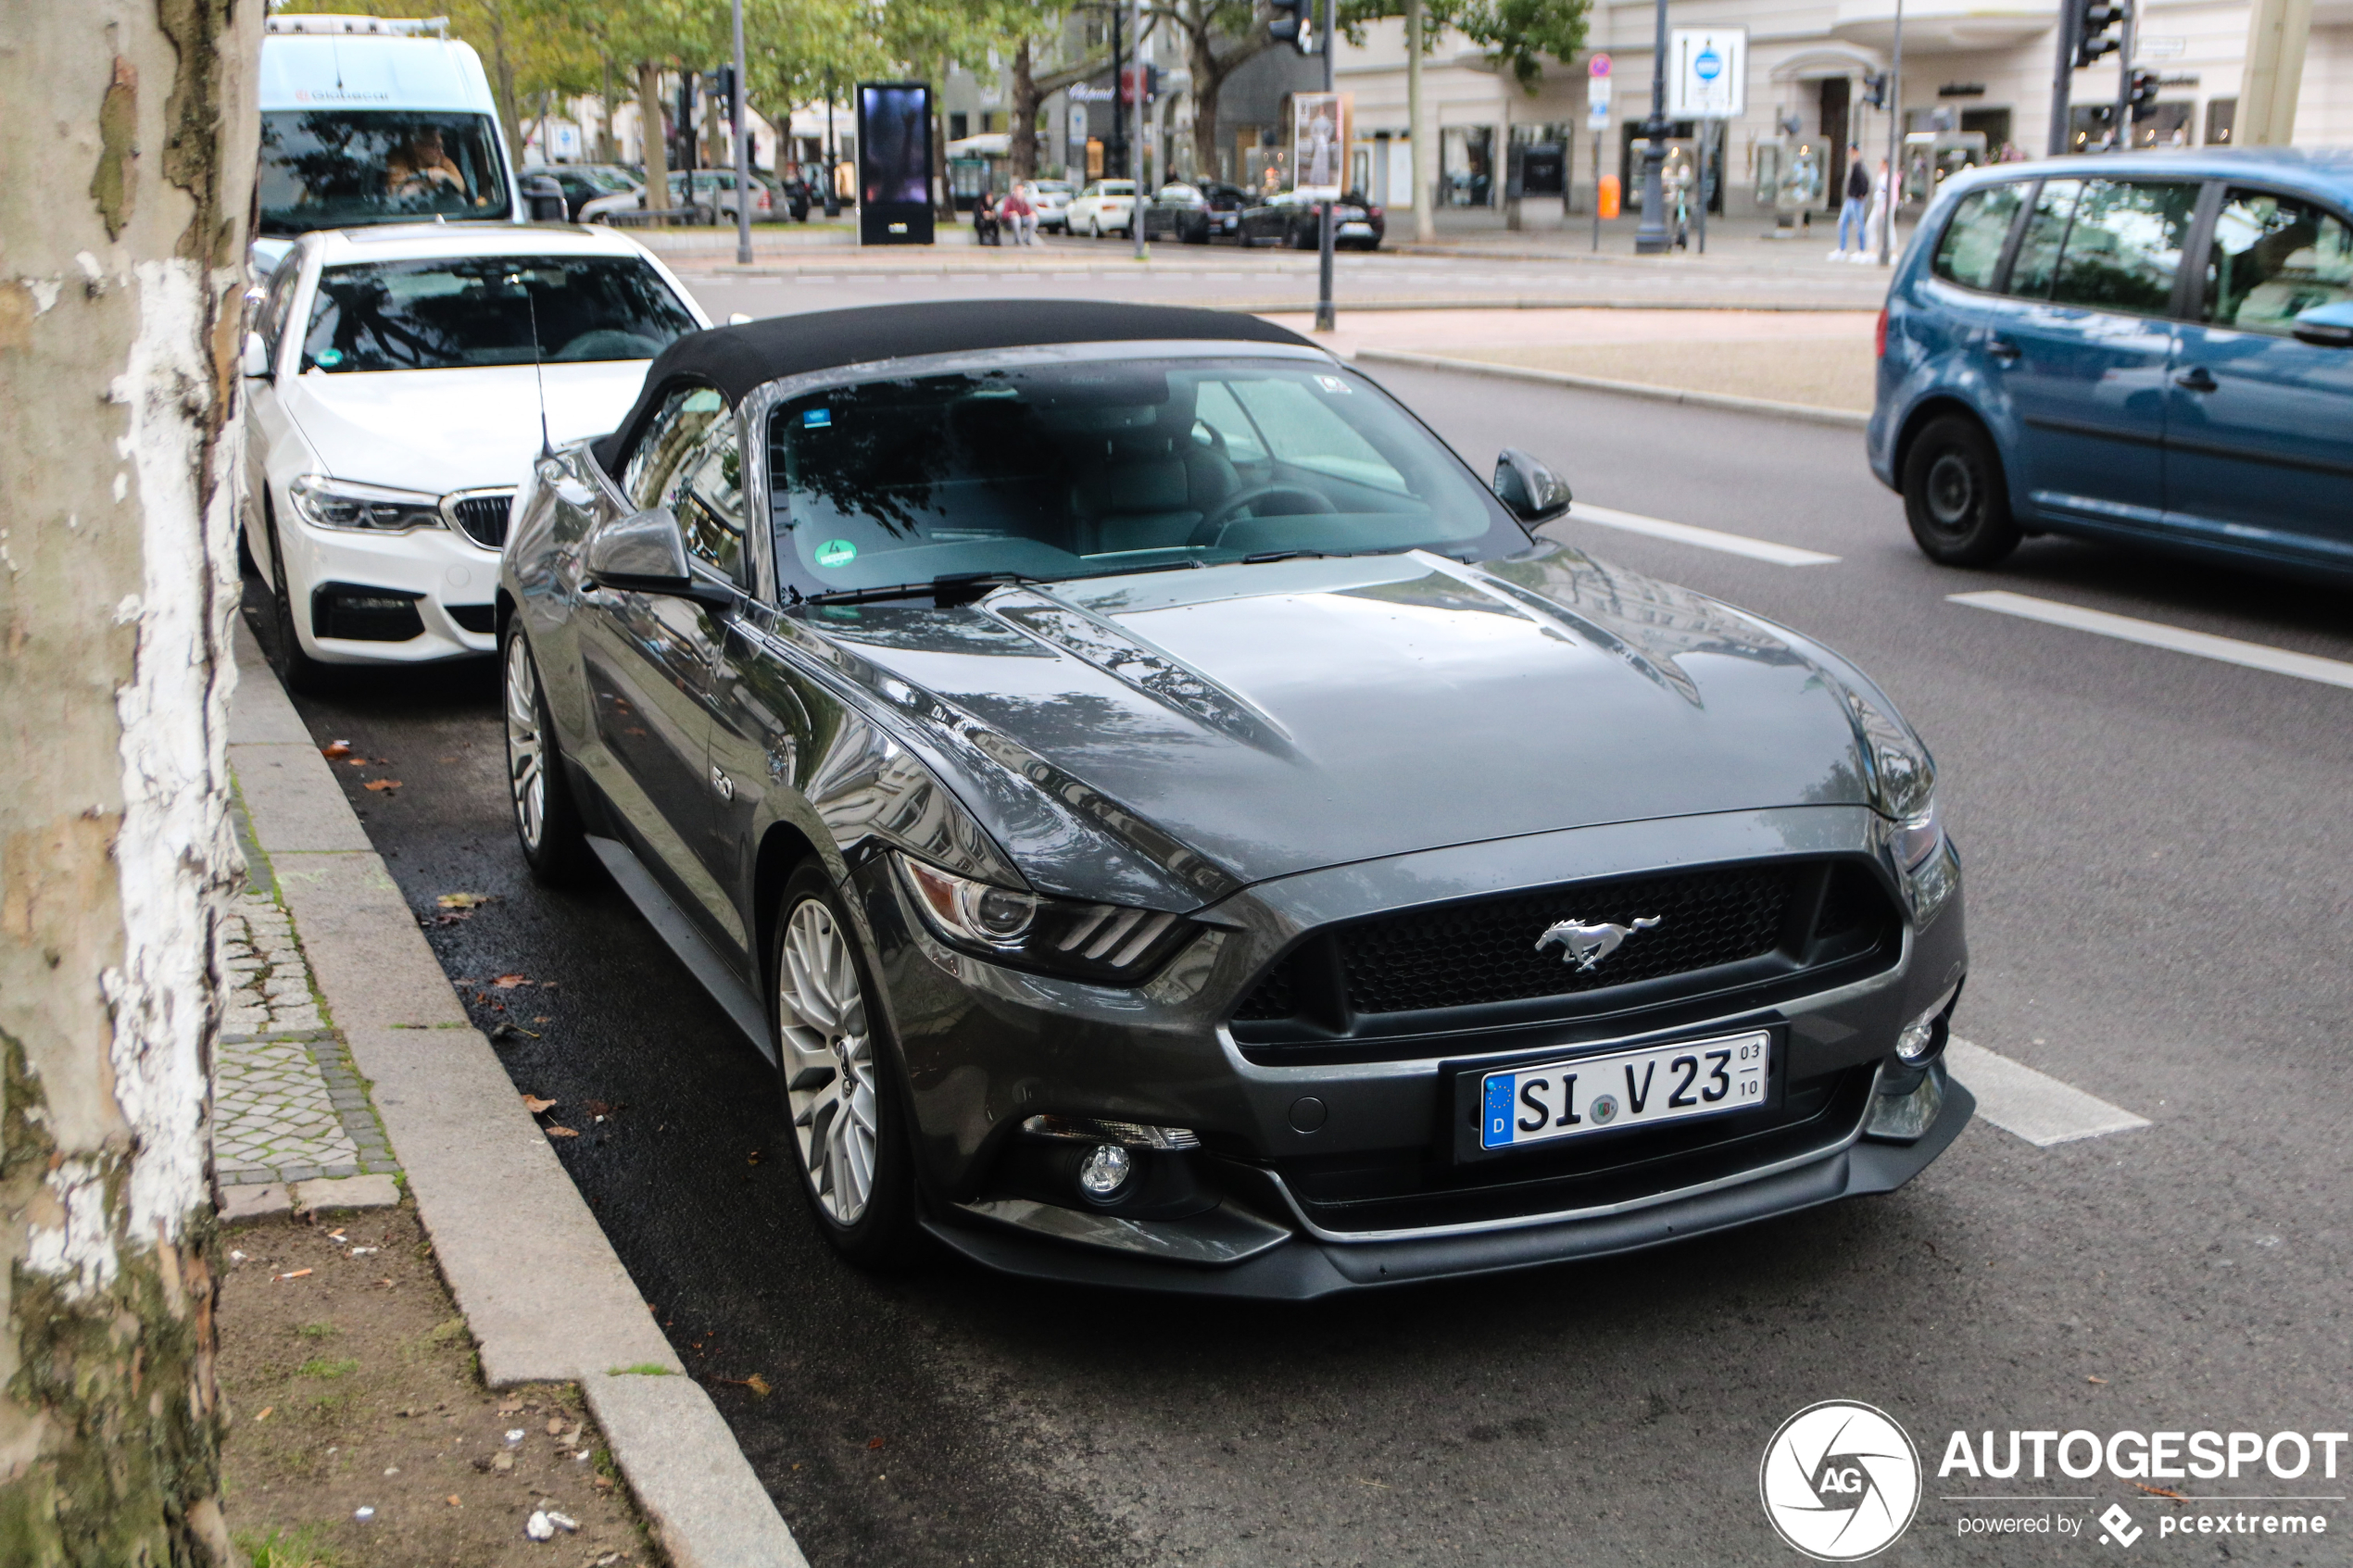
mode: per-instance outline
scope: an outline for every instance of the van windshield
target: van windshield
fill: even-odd
[[[441,217],[503,220],[510,216],[510,202],[497,149],[497,129],[488,115],[454,112],[335,110],[271,111],[263,114],[258,182],[258,228],[263,235],[290,236],[315,230]]]

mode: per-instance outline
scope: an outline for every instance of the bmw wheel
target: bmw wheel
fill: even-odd
[[[2022,534],[2011,512],[1999,456],[1985,430],[1973,420],[1949,414],[1933,420],[1914,441],[1901,475],[1907,521],[1919,549],[1942,565],[1983,568],[1997,563],[2013,552]]]
[[[522,854],[535,879],[553,886],[575,884],[586,869],[591,854],[556,744],[552,722],[535,660],[520,621],[510,621],[502,660],[507,760],[513,813]]]
[[[330,667],[308,655],[301,645],[296,610],[287,574],[284,550],[274,520],[274,511],[265,496],[265,524],[271,560],[270,578],[271,596],[271,634],[267,648],[269,663],[288,692],[312,696],[323,694],[332,684]]]
[[[881,1036],[879,1010],[869,1007],[869,972],[854,932],[821,863],[811,859],[796,871],[785,890],[772,953],[780,1078],[808,1198],[827,1240],[852,1263],[883,1267],[907,1261],[915,1240],[912,1164],[900,1096],[895,1092],[891,1061]]]

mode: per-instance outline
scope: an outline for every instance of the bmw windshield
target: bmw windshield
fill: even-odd
[[[783,582],[810,596],[989,574],[1055,580],[1293,555],[1343,555],[1425,548],[1469,560],[1525,550],[1528,537],[1446,447],[1369,382],[1329,361],[1268,357],[1089,359],[1000,366],[833,386],[780,401],[771,415],[769,442],[776,555]]]
[[[646,359],[698,325],[661,278],[640,259],[601,257],[489,257],[390,262],[329,268],[322,270],[304,342],[302,369],[337,373],[593,361]]]

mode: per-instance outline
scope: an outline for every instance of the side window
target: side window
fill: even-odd
[[[2139,315],[2170,314],[2183,245],[2200,191],[2196,182],[2090,181],[2083,185],[2065,243],[2050,297],[2057,303]]]
[[[673,389],[648,425],[623,470],[622,487],[635,508],[643,510],[663,504],[678,470],[713,423],[728,415],[724,397],[713,388],[686,386]]]
[[[288,257],[277,271],[266,296],[258,329],[263,338],[271,363],[275,366],[279,345],[304,269],[304,261],[298,254]]]
[[[2297,198],[2232,188],[2217,214],[2205,281],[2203,313],[2205,320],[2224,328],[2286,335],[2295,318],[2308,309],[2353,298],[2353,229],[2340,217]]]
[[[1290,379],[1231,383],[1232,391],[1277,458],[1287,464],[1403,494],[1408,487],[1395,470],[1332,406],[1355,395],[1344,377],[1317,376],[1320,393]]]
[[[2016,253],[2007,292],[2023,297],[2048,298],[2061,247],[2082,182],[2079,181],[2045,181],[2039,189]]]
[[[2002,253],[2023,199],[2025,187],[2016,182],[1978,190],[1962,198],[1942,234],[1931,267],[1935,277],[1973,290],[1991,291],[1994,286]]]
[[[742,456],[733,419],[723,418],[678,470],[665,499],[682,530],[688,551],[740,587],[748,585],[747,563],[744,558]]]

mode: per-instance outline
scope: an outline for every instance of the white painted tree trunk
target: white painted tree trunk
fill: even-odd
[[[215,1022],[215,915],[235,853],[225,828],[227,702],[231,686],[245,228],[258,133],[251,95],[261,8],[227,0],[84,0],[10,7],[0,63],[0,1534],[44,1563],[232,1561],[219,1504],[207,1087]]]

